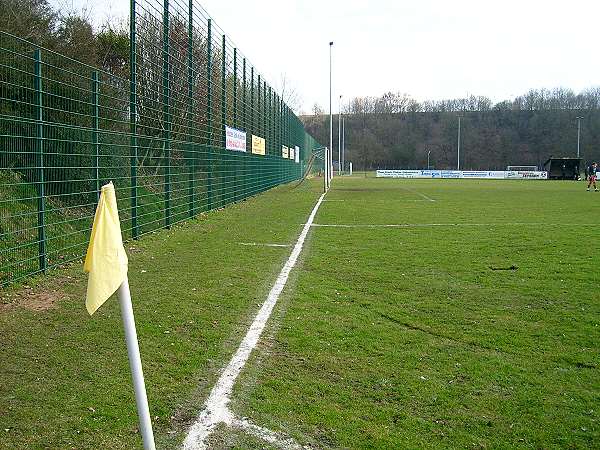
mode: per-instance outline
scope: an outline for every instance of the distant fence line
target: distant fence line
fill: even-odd
[[[130,79],[124,79],[81,63],[0,30],[0,287],[80,258],[85,252],[100,185],[113,180],[116,188],[124,236],[130,239],[193,217],[198,214],[240,200],[301,177],[307,168],[317,169],[317,164],[307,164],[314,150],[320,147],[285,102],[216,26],[201,7],[192,2],[132,1]]]

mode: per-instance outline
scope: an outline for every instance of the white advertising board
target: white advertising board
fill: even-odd
[[[421,172],[420,178],[441,178],[441,171],[439,170],[423,170],[419,171]]]
[[[420,172],[422,171],[416,170],[377,170],[376,175],[377,177],[400,178],[420,178]]]
[[[377,170],[377,177],[394,178],[426,178],[463,179],[510,179],[533,180],[542,180],[548,178],[547,172],[539,171],[468,171],[446,170]]]
[[[290,148],[289,151],[289,159],[290,159],[294,160],[295,158],[295,148]]]
[[[463,178],[467,178],[482,179],[489,178],[489,174],[488,171],[462,171],[462,176]]]
[[[225,125],[226,137],[226,149],[235,151],[246,152],[246,132]]]
[[[547,179],[547,172],[535,171],[506,171],[506,179]]]
[[[488,177],[486,178],[493,179],[504,179],[505,177],[505,171],[488,171]]]
[[[298,163],[300,162],[300,148],[297,146],[295,146],[295,162]]]

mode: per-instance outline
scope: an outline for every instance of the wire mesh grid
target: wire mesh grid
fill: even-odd
[[[252,196],[278,185],[300,178],[307,168],[318,169],[309,160],[314,149],[322,147],[305,131],[301,122],[283,100],[196,2],[140,0],[132,2],[130,45],[130,79],[121,78],[0,31],[0,287],[80,258],[85,254],[99,190],[108,181],[115,183],[124,237],[130,239],[188,219],[200,213]],[[227,147],[226,126],[245,132],[245,147],[235,152]],[[284,155],[283,146],[296,151]]]

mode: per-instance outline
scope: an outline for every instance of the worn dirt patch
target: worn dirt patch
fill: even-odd
[[[0,313],[19,308],[23,308],[35,312],[41,312],[56,308],[59,301],[66,296],[55,290],[51,290],[37,291],[31,288],[25,289],[11,297],[2,298],[0,305]]]

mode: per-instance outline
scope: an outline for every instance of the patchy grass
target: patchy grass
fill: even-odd
[[[468,447],[593,448],[599,443],[600,363],[600,299],[595,224],[600,216],[600,194],[587,193],[582,183],[449,180],[391,180],[357,177],[337,178],[314,223],[325,225],[410,225],[405,227],[313,227],[299,262],[259,344],[235,387],[232,410],[258,425],[290,435],[303,444],[319,448],[460,448]],[[127,245],[130,258],[130,278],[150,405],[159,448],[176,448],[207,397],[223,366],[229,361],[290,252],[291,248],[238,245],[242,242],[293,244],[320,192],[321,180],[316,178],[296,189],[286,186]],[[90,319],[84,308],[85,277],[78,265],[3,293],[0,317],[0,448],[136,448],[141,443],[117,300],[111,300]],[[221,425],[208,441],[213,448],[271,448],[259,440]]]
[[[236,387],[234,411],[260,425],[289,434],[303,444],[337,448],[464,448],[468,447],[593,448],[600,442],[599,412],[600,396],[600,297],[597,261],[597,222],[600,217],[600,194],[587,193],[583,184],[570,182],[415,180],[337,178],[314,223],[359,225],[406,224],[419,225],[402,228],[315,228],[293,290],[287,289],[281,307],[284,311],[268,339],[253,356]]]
[[[221,210],[202,215],[198,219],[126,244],[130,259],[129,275],[150,407],[159,448],[177,447],[191,419],[195,417],[223,365],[234,351],[289,253],[289,248],[238,245],[242,242],[293,243],[321,191],[317,182],[293,189],[292,185],[282,186],[262,195]],[[21,288],[6,289],[1,292],[0,331],[0,448],[20,449],[39,448],[138,448],[141,444],[118,302],[113,298],[92,317],[87,316],[84,305],[86,279],[78,262],[70,268],[54,272],[52,276],[36,278]]]

